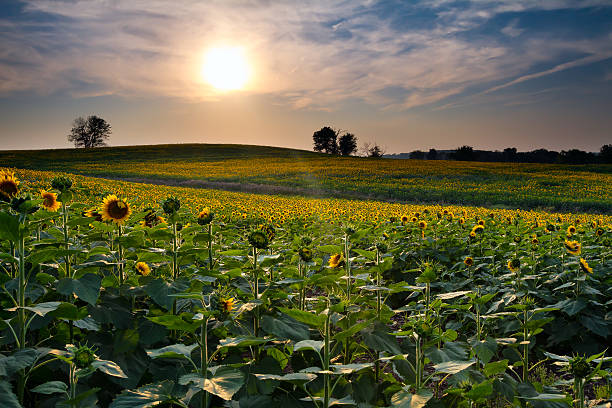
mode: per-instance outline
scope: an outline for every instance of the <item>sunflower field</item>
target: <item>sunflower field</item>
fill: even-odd
[[[485,208],[270,196],[138,184],[42,171],[0,169],[0,340],[0,407],[112,407],[317,407],[564,407],[611,406],[612,364],[608,349],[612,341],[612,216],[592,214],[562,214],[520,210],[491,210]]]

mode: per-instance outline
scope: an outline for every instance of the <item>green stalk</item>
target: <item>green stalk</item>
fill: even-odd
[[[380,262],[380,254],[378,248],[376,250],[376,255],[377,277],[377,281],[376,285],[380,288],[381,282],[380,270],[378,269]],[[380,320],[381,314],[381,293],[380,289],[377,289],[377,319]]]
[[[25,239],[22,232],[20,235],[18,246],[19,258],[19,265],[18,263],[19,271],[18,276],[19,280],[18,287],[18,304],[19,310],[18,314],[19,318],[19,342],[18,346],[21,351],[26,348],[26,325],[25,306],[25,291],[26,287],[25,276]],[[23,405],[24,401],[25,383],[26,380],[25,375],[25,371],[23,368],[19,373],[18,383],[17,386],[19,402]]]
[[[421,348],[420,346],[421,340],[419,335],[415,333],[416,334],[415,339],[415,369],[416,373],[415,387],[417,391],[420,390],[421,386],[422,375],[421,372]]]
[[[328,306],[325,324],[324,349],[323,370],[328,372],[330,363],[330,339],[331,335],[330,324],[330,317],[331,313],[329,307],[329,299],[328,301]],[[324,374],[324,408],[328,408],[330,400],[330,374]]]
[[[525,344],[523,354],[523,382],[527,382],[528,378],[529,350],[529,344]],[[524,310],[523,313],[524,324],[523,325],[523,337],[524,341],[528,341],[528,330],[527,325],[528,319],[527,314],[527,310]]]
[[[173,239],[172,243],[173,253],[173,280],[177,280],[178,276],[177,255],[177,246],[178,248],[177,239],[177,229],[176,222],[173,222],[172,227],[173,225]]]
[[[349,239],[347,234],[345,234],[344,241],[345,263],[345,267],[347,279],[347,297],[348,299],[347,303],[350,304],[352,285],[351,277],[351,273],[349,257],[349,243],[348,241]]]
[[[200,346],[201,354],[201,372],[205,383],[207,378],[208,360],[208,347],[207,342],[208,336],[208,332],[207,328],[208,318],[203,321],[201,328],[201,348]],[[201,400],[201,408],[205,408],[208,406],[209,394],[206,390],[203,390],[203,396]]]
[[[69,246],[68,221],[68,209],[64,201],[62,201],[62,209],[63,229],[65,249],[68,250]],[[72,278],[72,275],[70,266],[70,258],[67,253],[64,258],[65,262],[66,277]]]
[[[299,275],[302,280],[300,289],[300,293],[299,300],[300,310],[303,311],[305,310],[305,281],[304,283],[305,275],[305,265],[303,265],[301,258],[298,262],[298,267]]]
[[[121,243],[122,233],[122,229],[121,225],[118,225],[118,254],[119,270],[120,286],[122,286],[124,282],[124,277],[123,258],[123,248]]]
[[[257,248],[253,247],[253,262],[254,284],[254,296],[255,300],[259,300],[259,284],[258,280],[257,261]],[[254,336],[257,337],[259,333],[259,319],[260,315],[259,306],[256,306],[254,310],[254,325],[253,323],[254,331]]]
[[[212,271],[213,265],[213,260],[212,243],[213,239],[212,238],[212,223],[208,223],[208,228],[209,240],[208,245],[209,265],[209,271]]]

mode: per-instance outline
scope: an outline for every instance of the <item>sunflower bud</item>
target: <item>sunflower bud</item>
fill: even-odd
[[[198,218],[197,221],[199,225],[205,225],[210,224],[214,217],[214,213],[210,211],[208,207],[206,207],[198,214]]]
[[[167,198],[162,202],[162,208],[164,212],[165,213],[170,216],[171,215],[175,214],[179,210],[181,205],[179,199],[173,196],[171,196]]]
[[[74,351],[73,362],[77,368],[82,369],[90,367],[93,362],[94,362],[96,358],[94,350],[87,346],[88,345],[83,345]]]
[[[301,247],[303,248],[300,248],[298,253],[303,262],[309,262],[312,260],[313,256],[312,252],[309,248],[305,247]]]
[[[70,178],[63,176],[58,176],[54,178],[53,178],[51,182],[51,184],[52,188],[61,192],[63,192],[69,190],[72,186],[72,181]]]
[[[269,242],[268,235],[261,230],[254,230],[248,235],[248,240],[250,245],[257,249],[265,249],[269,247]]]
[[[569,370],[573,375],[574,377],[579,378],[584,378],[588,376],[591,372],[591,368],[585,357],[581,356],[576,356],[569,360]]]

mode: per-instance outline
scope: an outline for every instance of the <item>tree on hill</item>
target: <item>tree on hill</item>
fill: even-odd
[[[427,154],[426,158],[428,159],[426,160],[436,160],[438,155],[437,149],[431,148]]]
[[[339,153],[343,156],[349,156],[357,151],[357,139],[354,134],[346,132],[342,135],[339,140],[338,145],[338,149]]]
[[[337,154],[338,150],[337,139],[339,131],[335,130],[328,126],[326,126],[315,132],[313,134],[314,150],[320,152],[324,152],[328,154]]]
[[[361,155],[364,156],[374,158],[380,158],[385,154],[386,150],[382,147],[380,146],[376,143],[372,145],[370,143],[366,142],[365,142],[360,150]]]
[[[99,116],[91,115],[86,118],[80,116],[74,120],[70,134],[67,136],[69,141],[74,143],[75,147],[90,148],[104,146],[106,145],[106,141],[111,133],[111,125]]]
[[[425,159],[425,152],[424,152],[420,150],[415,150],[410,153],[410,159],[417,159],[421,160]]]

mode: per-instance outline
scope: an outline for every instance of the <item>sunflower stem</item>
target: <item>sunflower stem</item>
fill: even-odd
[[[25,349],[26,345],[26,330],[25,301],[25,291],[26,287],[25,274],[25,239],[22,231],[20,234],[18,245],[19,261],[18,265],[19,269],[18,276],[19,280],[18,285],[18,304],[19,308],[18,310],[19,320],[19,341],[18,348],[21,350]],[[19,375],[17,387],[19,402],[23,405],[24,401],[25,385],[26,380],[25,369],[19,370]]]
[[[208,246],[209,266],[209,271],[212,272],[213,266],[213,259],[212,244],[213,240],[212,235],[212,222],[208,224],[208,231],[209,239]]]

